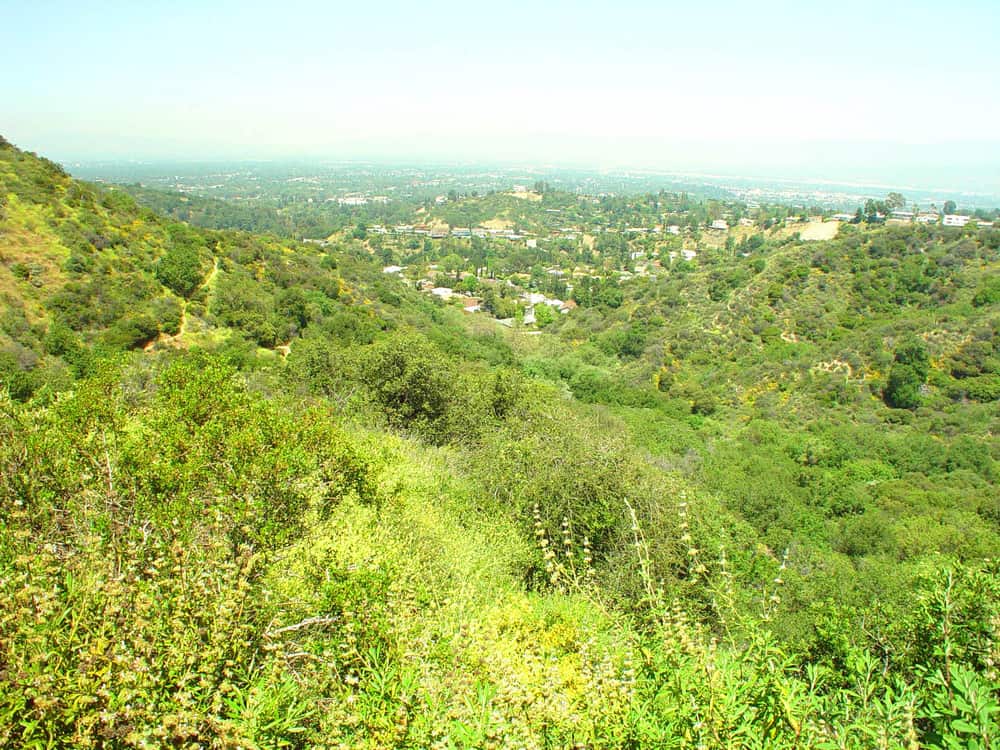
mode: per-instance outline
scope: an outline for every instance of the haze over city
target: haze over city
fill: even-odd
[[[1000,60],[995,38],[1000,7],[990,2],[821,5],[785,2],[698,5],[628,1],[609,10],[589,3],[507,3],[498,8],[450,2],[336,6],[320,3],[113,3],[94,9],[66,2],[10,7],[0,35],[3,90],[0,119],[11,141],[61,160],[266,158],[311,157],[559,163],[592,166],[631,166],[993,190],[1000,186],[1000,98],[992,95]]]

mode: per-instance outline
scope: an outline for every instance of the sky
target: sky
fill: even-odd
[[[503,2],[268,2],[246,1],[32,2],[0,0],[0,133],[17,145],[62,161],[114,159],[270,159],[297,157],[538,163],[584,166],[625,166],[798,177],[1000,186],[1000,2],[993,0],[846,2],[727,2],[507,0]]]

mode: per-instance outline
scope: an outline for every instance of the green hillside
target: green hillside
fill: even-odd
[[[215,748],[620,748],[990,748],[1000,738],[1000,500],[996,480],[1000,353],[1000,232],[974,227],[843,225],[831,241],[808,242],[772,225],[702,241],[699,225],[725,209],[661,196],[635,206],[547,192],[536,201],[499,195],[456,201],[428,217],[466,225],[504,218],[543,235],[555,210],[570,212],[581,236],[521,245],[510,239],[382,237],[355,226],[322,244],[294,241],[298,226],[283,216],[271,235],[195,227],[140,206],[126,191],[77,183],[61,167],[0,141],[0,598],[0,742],[4,747]],[[684,236],[581,235],[666,213],[694,217]],[[424,275],[439,283],[456,279],[487,308],[472,315],[417,288]],[[572,297],[577,307],[526,323],[522,292]],[[246,216],[200,202],[202,223],[224,226]],[[396,260],[408,266],[400,277],[382,270]]]

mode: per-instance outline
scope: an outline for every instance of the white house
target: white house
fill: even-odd
[[[388,274],[396,274],[400,273],[403,269],[403,267],[396,265],[390,265],[383,268],[383,273]]]
[[[441,287],[436,287],[431,290],[433,295],[445,300],[449,299],[453,294],[453,290],[449,288]]]
[[[946,214],[943,218],[943,225],[945,226],[964,227],[970,220],[970,216],[964,215]]]
[[[710,227],[711,229],[716,230],[726,231],[729,227],[727,221],[720,219],[716,219],[718,220],[713,221]]]

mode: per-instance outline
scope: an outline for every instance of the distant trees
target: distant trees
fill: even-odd
[[[870,223],[881,222],[889,210],[887,203],[884,201],[872,199],[868,199],[865,203],[864,208],[864,212],[865,220]]]
[[[954,200],[949,200],[944,202],[943,211],[946,214],[954,214],[958,208]]]
[[[465,266],[465,262],[462,257],[455,253],[450,253],[440,260],[439,264],[442,270],[449,274],[453,274],[456,282],[460,280],[460,275],[461,271]]]
[[[895,192],[890,192],[884,200],[870,199],[866,200],[864,205],[863,210],[859,208],[855,220],[855,224],[862,219],[870,223],[876,223],[880,222],[893,211],[905,208],[906,204],[906,199],[901,193]]]

